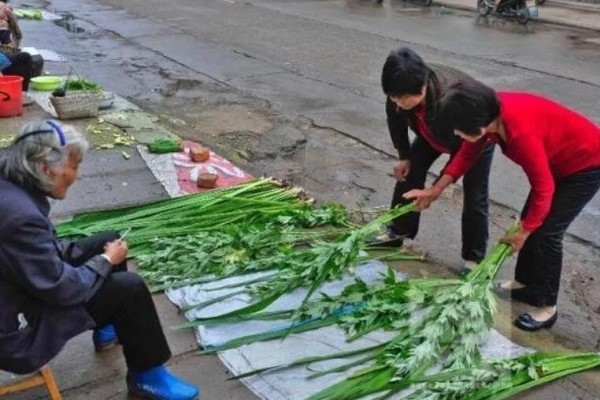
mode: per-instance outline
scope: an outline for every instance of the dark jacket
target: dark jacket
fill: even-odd
[[[0,177],[0,369],[16,373],[28,373],[37,370],[57,355],[68,340],[81,333],[94,327],[94,323],[84,307],[93,293],[93,287],[81,276],[81,271],[63,261],[65,245],[57,240],[54,227],[48,217],[50,207],[47,197],[38,191],[25,189]],[[111,269],[110,262],[98,255],[84,264],[102,277],[106,277]]]
[[[446,148],[453,154],[457,151],[461,143],[460,138],[456,137],[450,125],[441,120],[439,113],[439,102],[452,84],[462,80],[477,81],[465,74],[453,68],[429,63],[430,74],[427,85],[425,112],[425,119],[430,131],[437,143]],[[397,108],[395,104],[388,97],[386,104],[386,110],[388,126],[392,141],[399,154],[399,159],[406,159],[410,157],[410,143],[408,133],[408,127],[418,135],[421,135],[416,123],[414,110],[406,111]]]

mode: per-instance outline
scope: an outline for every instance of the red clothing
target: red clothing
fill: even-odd
[[[430,146],[440,153],[452,154],[450,150],[434,138],[425,120],[425,107],[420,107],[414,112],[417,127],[418,131],[422,138],[426,140]]]
[[[483,145],[491,140],[500,143],[504,154],[522,167],[531,185],[531,198],[529,208],[522,222],[523,228],[531,232],[543,223],[550,209],[555,187],[555,181],[578,172],[600,166],[600,127],[582,115],[551,100],[532,94],[508,92],[498,92],[501,103],[501,120],[505,128],[506,143],[502,143],[499,137],[487,137],[474,144],[464,141],[456,155],[443,172],[457,180],[476,162]]]

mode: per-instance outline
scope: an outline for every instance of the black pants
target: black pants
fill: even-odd
[[[105,282],[87,304],[87,310],[98,326],[103,326],[111,323],[115,325],[117,335],[122,346],[128,368],[133,371],[142,371],[163,364],[172,356],[160,323],[150,292],[139,275],[127,271],[126,262],[114,267],[114,271],[106,278]],[[82,265],[93,256],[104,253],[104,245],[108,242],[118,239],[119,235],[115,233],[103,233],[75,242],[67,251],[67,261],[76,266]]]
[[[12,31],[8,29],[4,29],[0,30],[0,44],[5,45],[10,45],[12,41]]]
[[[471,170],[467,172],[463,178],[464,200],[462,218],[462,258],[469,261],[480,262],[485,256],[487,247],[488,235],[488,180],[494,149],[491,143],[484,151],[478,161]],[[441,154],[433,148],[422,138],[416,137],[411,146],[411,168],[405,182],[396,182],[392,203],[392,207],[409,203],[411,200],[404,199],[402,195],[412,189],[424,189],[427,173],[433,164]],[[391,227],[395,233],[410,238],[415,238],[419,229],[420,213],[410,213],[396,219],[392,222]]]
[[[529,236],[518,256],[515,274],[515,279],[526,285],[532,296],[532,305],[540,307],[547,306],[553,306],[557,304],[562,266],[564,234],[571,223],[600,189],[600,167],[577,173],[567,177],[556,183],[555,191],[550,211],[542,225]],[[527,210],[530,198],[528,198],[522,214],[523,217]]]
[[[7,54],[6,57],[10,60],[11,64],[10,66],[2,70],[2,74],[7,75],[14,75],[19,76],[23,78],[22,88],[23,92],[28,90],[33,71],[33,61],[31,55],[27,53],[16,53],[14,54]]]
[[[32,61],[32,66],[31,77],[37,77],[42,75],[43,71],[44,63],[44,59],[39,55],[33,55],[32,57],[31,55]]]

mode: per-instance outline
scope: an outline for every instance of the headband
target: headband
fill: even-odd
[[[21,136],[14,142],[15,144],[30,136],[47,133],[56,133],[59,138],[61,146],[66,146],[66,141],[64,133],[59,125],[53,121],[49,120],[45,122],[52,127],[52,130],[47,129],[43,130],[38,130],[27,133]]]

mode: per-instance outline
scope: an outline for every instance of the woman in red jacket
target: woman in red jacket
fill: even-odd
[[[523,301],[535,307],[534,311],[519,316],[515,322],[516,327],[530,331],[551,327],[557,319],[556,308],[562,264],[562,241],[567,228],[600,188],[600,127],[582,115],[549,99],[532,94],[495,91],[489,87],[475,86],[467,82],[460,82],[451,88],[443,101],[443,115],[463,142],[457,155],[445,169],[441,178],[430,189],[409,191],[405,198],[416,199],[418,209],[426,209],[449,184],[457,180],[476,162],[484,146],[490,142],[497,143],[506,156],[522,167],[531,185],[531,189],[522,213],[521,231],[502,239],[519,252],[514,280],[496,286],[499,295]]]

